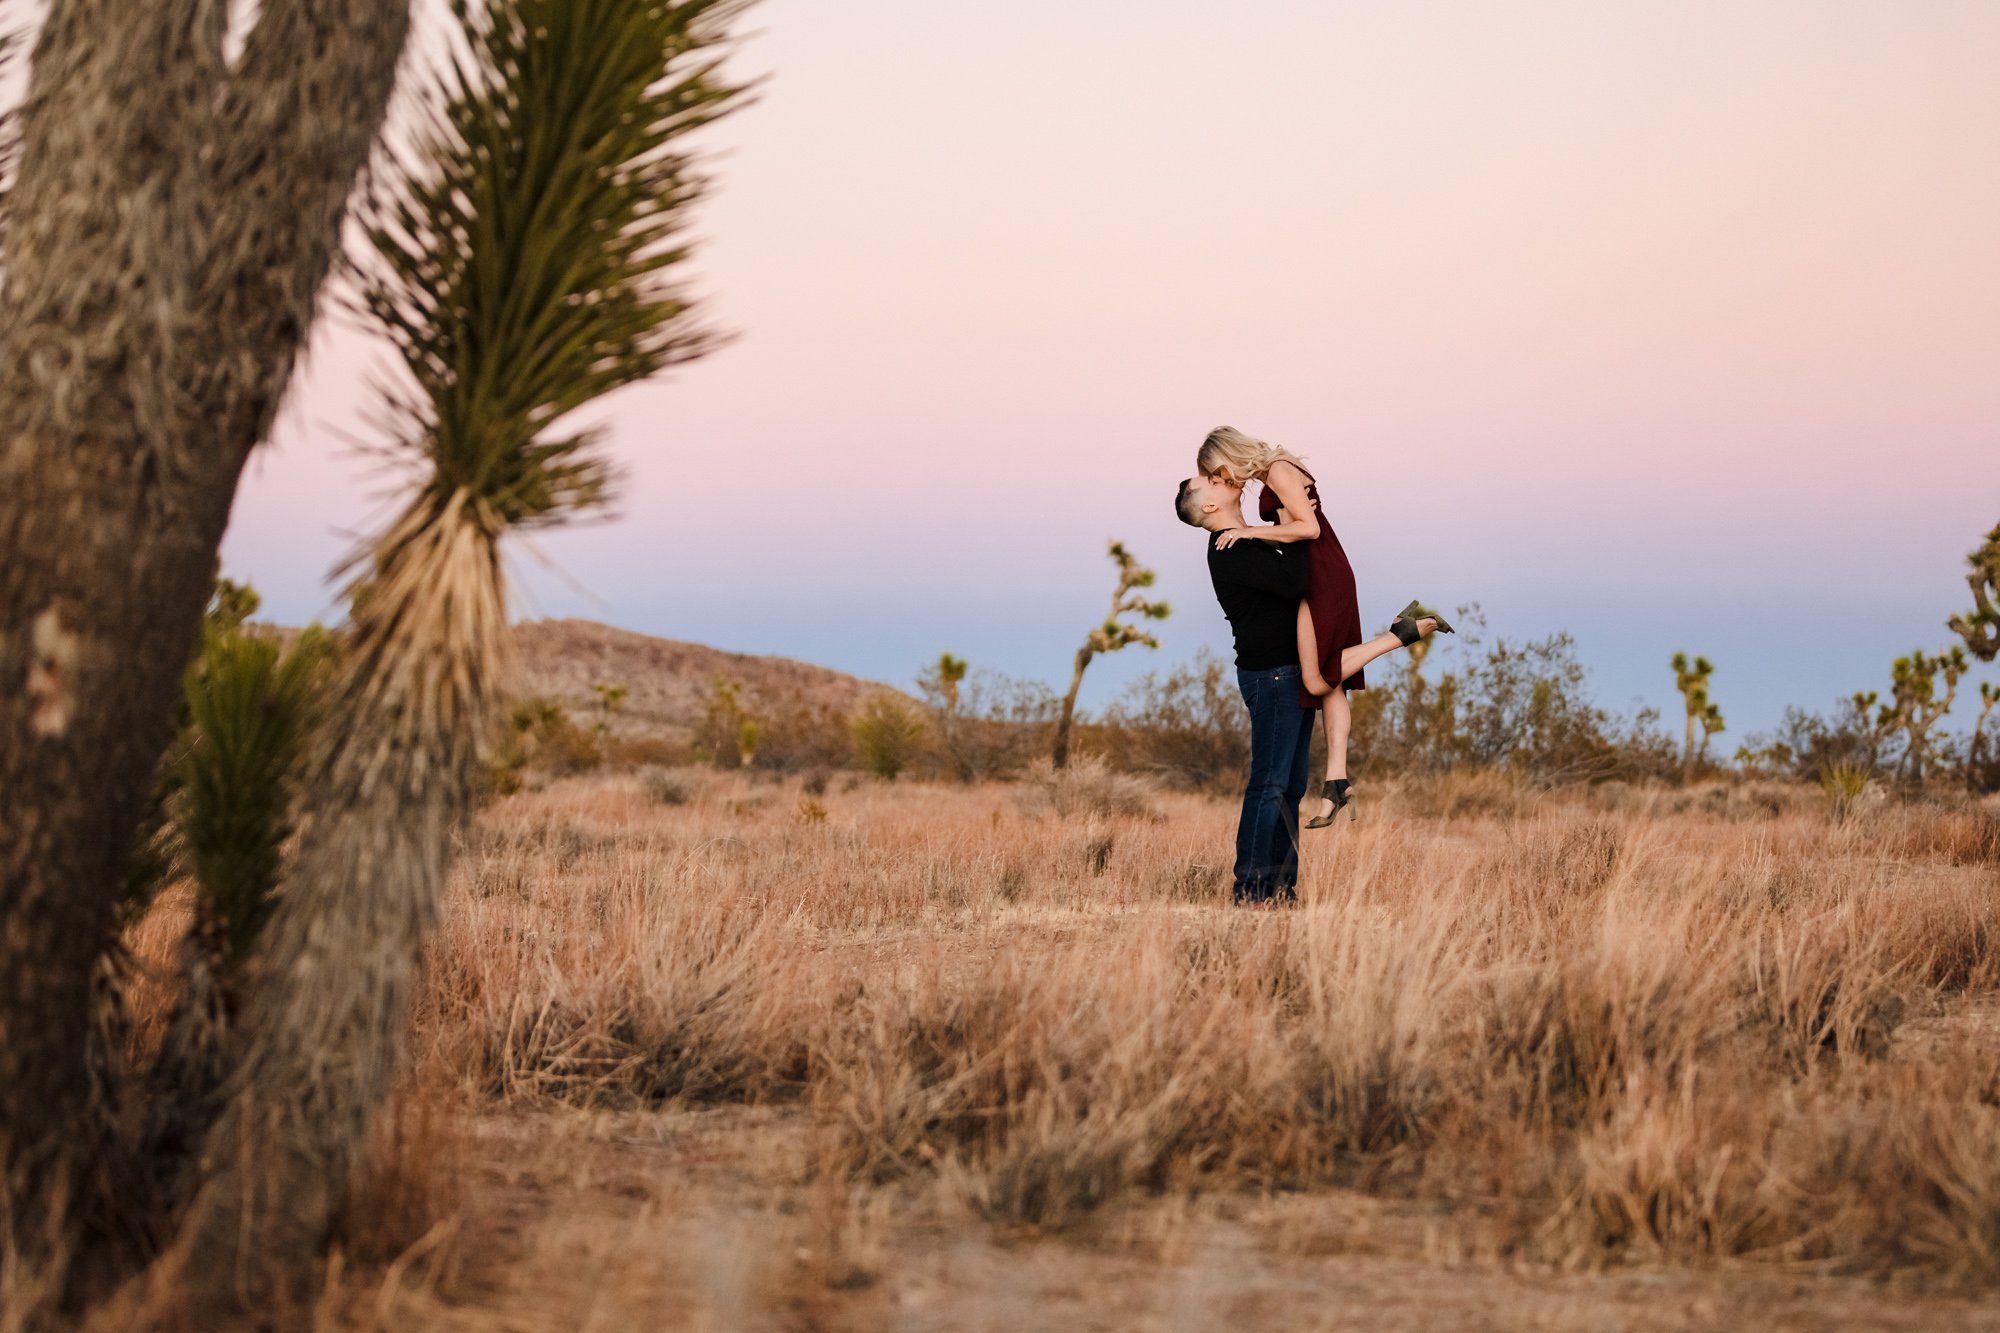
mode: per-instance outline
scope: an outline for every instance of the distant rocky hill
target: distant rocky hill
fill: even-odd
[[[548,698],[561,704],[580,722],[601,717],[595,684],[621,684],[628,691],[610,729],[619,738],[686,742],[712,700],[716,677],[740,683],[744,705],[754,717],[775,718],[809,710],[849,714],[874,693],[894,692],[891,687],[797,660],[727,652],[703,645],[658,638],[586,620],[558,619],[522,622],[515,627],[516,671],[513,694]]]

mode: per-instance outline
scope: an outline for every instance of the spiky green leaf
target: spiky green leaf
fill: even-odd
[[[691,251],[684,232],[707,182],[683,144],[687,136],[742,102],[745,89],[722,78],[716,58],[746,0],[494,0],[483,8],[453,0],[465,43],[438,63],[438,95],[426,108],[412,147],[386,155],[359,213],[368,245],[356,259],[360,309],[399,352],[408,377],[391,391],[386,422],[393,446],[427,463],[435,496],[464,493],[501,527],[545,524],[606,502],[615,479],[599,430],[563,430],[571,413],[605,394],[714,349],[719,338],[699,322],[680,273]]]

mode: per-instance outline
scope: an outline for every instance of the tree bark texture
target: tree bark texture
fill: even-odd
[[[84,1110],[91,965],[110,929],[135,826],[168,733],[172,701],[192,649],[241,467],[274,416],[336,250],[346,199],[385,112],[408,23],[407,0],[267,0],[235,64],[224,61],[225,0],[54,0],[34,51],[30,87],[20,115],[19,171],[8,201],[0,307],[0,786],[0,1134],[7,1168],[58,1161]]]
[[[349,639],[326,712],[342,724],[323,729],[304,779],[298,848],[270,923],[244,1012],[248,1038],[227,1106],[210,1135],[200,1169],[206,1184],[184,1226],[187,1292],[198,1311],[283,1301],[340,1208],[373,1113],[388,1093],[405,1036],[408,1003],[425,941],[438,919],[452,837],[471,815],[506,661],[505,602],[496,544],[500,524],[484,520],[461,493],[440,505],[420,500],[380,546],[370,580],[355,594]]]

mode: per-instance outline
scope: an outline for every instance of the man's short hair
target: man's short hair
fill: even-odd
[[[1194,493],[1197,478],[1190,477],[1180,482],[1175,503],[1175,511],[1178,518],[1189,525],[1199,527],[1204,526],[1200,497]]]

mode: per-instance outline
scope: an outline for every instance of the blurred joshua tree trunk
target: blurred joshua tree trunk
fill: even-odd
[[[190,1281],[205,1302],[264,1292],[323,1239],[372,1115],[390,1087],[421,947],[437,916],[451,838],[472,809],[482,758],[501,698],[505,611],[499,540],[511,530],[555,523],[605,500],[612,477],[595,431],[563,433],[565,418],[601,395],[711,350],[674,275],[688,253],[682,233],[706,183],[679,144],[741,99],[716,71],[739,0],[495,0],[482,9],[453,4],[465,34],[408,155],[387,162],[364,209],[369,253],[358,262],[363,311],[401,352],[408,380],[391,400],[394,442],[424,473],[399,516],[356,560],[349,632],[305,781],[299,846],[266,937],[266,956],[246,1012],[247,1043],[234,1097],[208,1140],[210,1178],[187,1223]]]
[[[1118,568],[1119,577],[1106,621],[1091,631],[1075,658],[1072,682],[1062,702],[1053,744],[1052,763],[1057,770],[1067,767],[1074,710],[1085,670],[1097,654],[1116,651],[1136,642],[1157,650],[1159,640],[1138,626],[1124,622],[1124,617],[1135,616],[1145,619],[1164,620],[1171,614],[1168,603],[1148,601],[1137,590],[1152,586],[1156,574],[1138,563],[1121,542],[1113,541],[1108,552]]]
[[[1981,661],[1991,662],[2000,657],[2000,526],[1996,526],[1988,535],[1982,545],[1967,557],[1971,570],[1966,579],[1974,600],[1974,609],[1970,612],[1953,615],[1946,624],[1964,639],[1968,651]]]
[[[316,295],[335,252],[346,199],[384,113],[407,24],[406,0],[265,0],[234,63],[223,56],[227,5],[217,0],[53,0],[32,54],[31,83],[17,119],[16,177],[4,205],[4,285],[0,285],[0,739],[0,1069],[0,1169],[49,1161],[82,1112],[91,969],[112,921],[135,831],[171,728],[174,699],[198,635],[217,550],[243,462],[269,426],[314,315]]]

